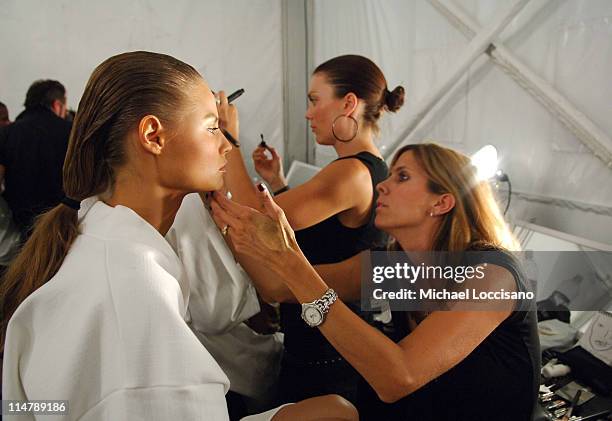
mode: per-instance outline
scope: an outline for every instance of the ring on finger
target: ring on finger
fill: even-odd
[[[230,227],[230,226],[226,224],[222,229],[222,231],[221,231],[223,236],[226,236]]]

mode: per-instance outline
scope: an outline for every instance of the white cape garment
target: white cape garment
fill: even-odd
[[[22,303],[9,322],[5,344],[3,376],[3,399],[30,400],[69,400],[68,415],[39,417],[45,420],[201,420],[229,420],[224,396],[229,386],[228,378],[184,322],[190,287],[183,281],[181,263],[171,246],[154,228],[129,208],[121,206],[111,207],[99,201],[88,209],[80,225],[81,233],[75,241],[57,274]],[[35,419],[31,414],[13,419]]]
[[[282,352],[282,334],[262,335],[255,332],[242,322],[260,311],[256,291],[246,273],[235,260],[223,237],[196,192],[185,196],[171,228],[165,237],[178,255],[183,265],[184,274],[190,285],[189,303],[186,317],[189,325],[202,343],[218,363],[230,380],[230,390],[250,398],[249,405],[266,407],[275,399]]]

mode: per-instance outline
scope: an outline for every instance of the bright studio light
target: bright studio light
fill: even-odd
[[[498,158],[497,149],[492,145],[486,145],[472,155],[471,160],[472,164],[476,167],[478,180],[486,180],[491,178],[495,175],[498,168]]]

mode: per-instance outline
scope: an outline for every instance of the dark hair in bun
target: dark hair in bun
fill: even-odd
[[[398,86],[392,91],[386,90],[384,99],[384,103],[385,107],[388,111],[395,112],[400,109],[404,102],[405,91],[402,86]]]
[[[313,74],[321,73],[325,75],[328,81],[334,88],[336,97],[341,98],[351,92],[366,103],[363,115],[364,122],[378,132],[377,122],[381,116],[383,111],[387,110],[395,112],[400,108],[404,101],[404,89],[400,87],[395,88],[391,93],[387,89],[387,83],[384,75],[378,66],[368,58],[357,55],[343,55],[331,59],[323,63],[316,68]]]

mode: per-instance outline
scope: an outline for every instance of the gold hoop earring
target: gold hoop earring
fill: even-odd
[[[353,140],[356,136],[358,132],[358,128],[359,128],[357,120],[353,117],[349,115],[350,116],[338,115],[334,120],[332,124],[332,133],[335,139],[342,142],[349,142]],[[353,136],[347,139],[343,139],[337,136],[336,132],[335,131],[335,127],[337,120],[342,117],[348,118],[353,121],[355,126],[355,130]]]

